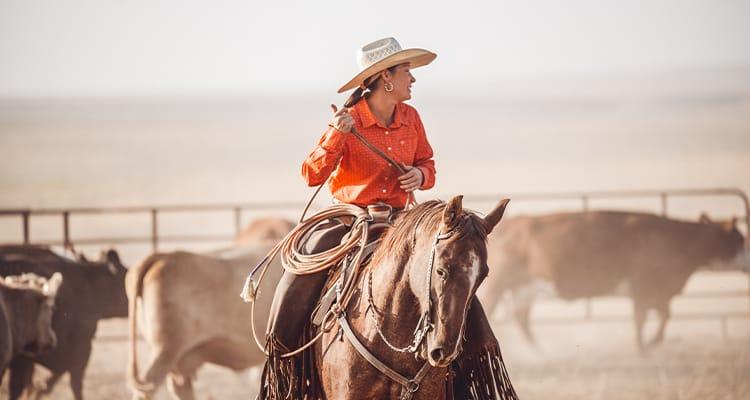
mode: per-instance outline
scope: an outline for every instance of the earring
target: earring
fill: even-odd
[[[384,83],[384,90],[387,92],[392,92],[394,88],[393,84],[389,82],[385,82],[387,83]]]

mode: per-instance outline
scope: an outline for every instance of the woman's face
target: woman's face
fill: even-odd
[[[387,93],[391,96],[395,97],[399,102],[407,100],[411,98],[411,85],[416,81],[410,71],[410,63],[405,63],[395,67],[394,71],[386,70],[383,75],[383,83],[390,82],[393,86],[393,90]]]

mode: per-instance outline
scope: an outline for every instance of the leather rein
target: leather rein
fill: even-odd
[[[431,246],[430,255],[428,260],[425,290],[428,306],[421,316],[414,332],[411,345],[403,347],[394,346],[385,336],[376,317],[377,311],[372,298],[372,271],[368,271],[366,287],[366,295],[368,304],[365,314],[369,315],[375,326],[376,331],[383,342],[393,351],[404,353],[416,353],[422,345],[426,345],[425,340],[427,334],[435,328],[431,320],[432,310],[432,300],[431,291],[435,257],[438,243],[451,237],[458,231],[460,225],[446,232],[437,232]],[[426,360],[413,378],[409,378],[392,369],[370,352],[353,331],[347,319],[345,311],[341,309],[338,319],[340,329],[360,355],[381,373],[402,386],[399,400],[410,400],[419,389],[420,384],[431,368],[430,363]],[[426,214],[421,215],[414,227],[412,254],[415,248],[417,229],[420,223]]]

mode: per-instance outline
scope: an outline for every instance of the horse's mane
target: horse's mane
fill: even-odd
[[[415,231],[415,226],[418,230],[417,234],[434,236],[442,225],[442,217],[447,203],[440,200],[431,200],[419,204],[413,208],[400,214],[394,223],[383,236],[382,242],[374,254],[371,265],[377,265],[385,257],[392,256],[399,260],[405,260],[411,254]],[[482,218],[468,210],[463,210],[460,217],[468,219],[467,223],[460,225],[458,234],[453,236],[454,240],[464,236],[473,229],[480,240],[485,241],[488,233]]]

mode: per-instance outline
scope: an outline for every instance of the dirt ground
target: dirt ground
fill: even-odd
[[[518,328],[498,315],[493,317],[495,331],[499,338],[510,374],[521,398],[525,400],[606,399],[708,400],[713,399],[733,400],[750,399],[750,320],[748,316],[748,299],[746,295],[731,299],[707,299],[677,298],[673,303],[673,313],[730,311],[737,315],[724,323],[719,319],[674,320],[670,322],[664,344],[645,357],[637,354],[634,343],[629,303],[621,298],[604,299],[595,303],[593,309],[595,315],[620,315],[622,319],[606,322],[583,322],[562,324],[538,322],[533,326],[538,340],[536,349],[522,340]],[[85,395],[88,400],[117,400],[131,397],[125,378],[126,364],[128,359],[127,320],[101,321],[85,383]],[[257,391],[258,369],[236,372],[209,365],[200,369],[195,385],[198,399],[251,399]],[[534,318],[580,315],[582,303],[565,303],[555,300],[544,300],[535,308]],[[723,279],[704,275],[702,287],[714,288],[719,283],[722,289],[746,288],[747,278],[729,280],[731,287],[724,286]],[[72,399],[66,376],[55,388],[51,399]],[[141,341],[139,350],[142,370],[148,353],[147,346]],[[157,399],[168,399],[167,391],[161,388]],[[656,324],[650,320],[646,331],[654,332]],[[35,379],[40,380],[49,373],[41,369]],[[4,387],[0,398],[8,395]],[[690,289],[695,287],[692,280]]]
[[[726,341],[722,339],[717,328],[714,333],[691,334],[696,323],[672,323],[665,344],[647,357],[636,355],[629,324],[592,324],[539,327],[536,330],[540,339],[540,350],[535,350],[519,341],[513,325],[497,327],[510,373],[521,399],[662,399],[666,400],[749,399],[750,394],[750,328],[737,326],[730,330],[738,336],[744,330],[744,336],[731,337]],[[126,341],[101,339],[95,342],[94,351],[85,382],[86,399],[130,399],[130,394],[125,382],[126,363],[128,358]],[[196,384],[198,399],[249,399],[257,391],[257,371],[250,370],[239,373],[209,365],[201,369]],[[65,378],[55,389],[51,399],[72,399]],[[101,324],[104,332],[125,332],[125,321],[108,321]],[[167,393],[162,389],[157,398],[168,399]],[[37,380],[46,375],[45,370],[37,374]],[[568,342],[552,338],[568,338]],[[592,344],[591,338],[596,338],[596,343]],[[504,340],[505,336],[514,340]]]

